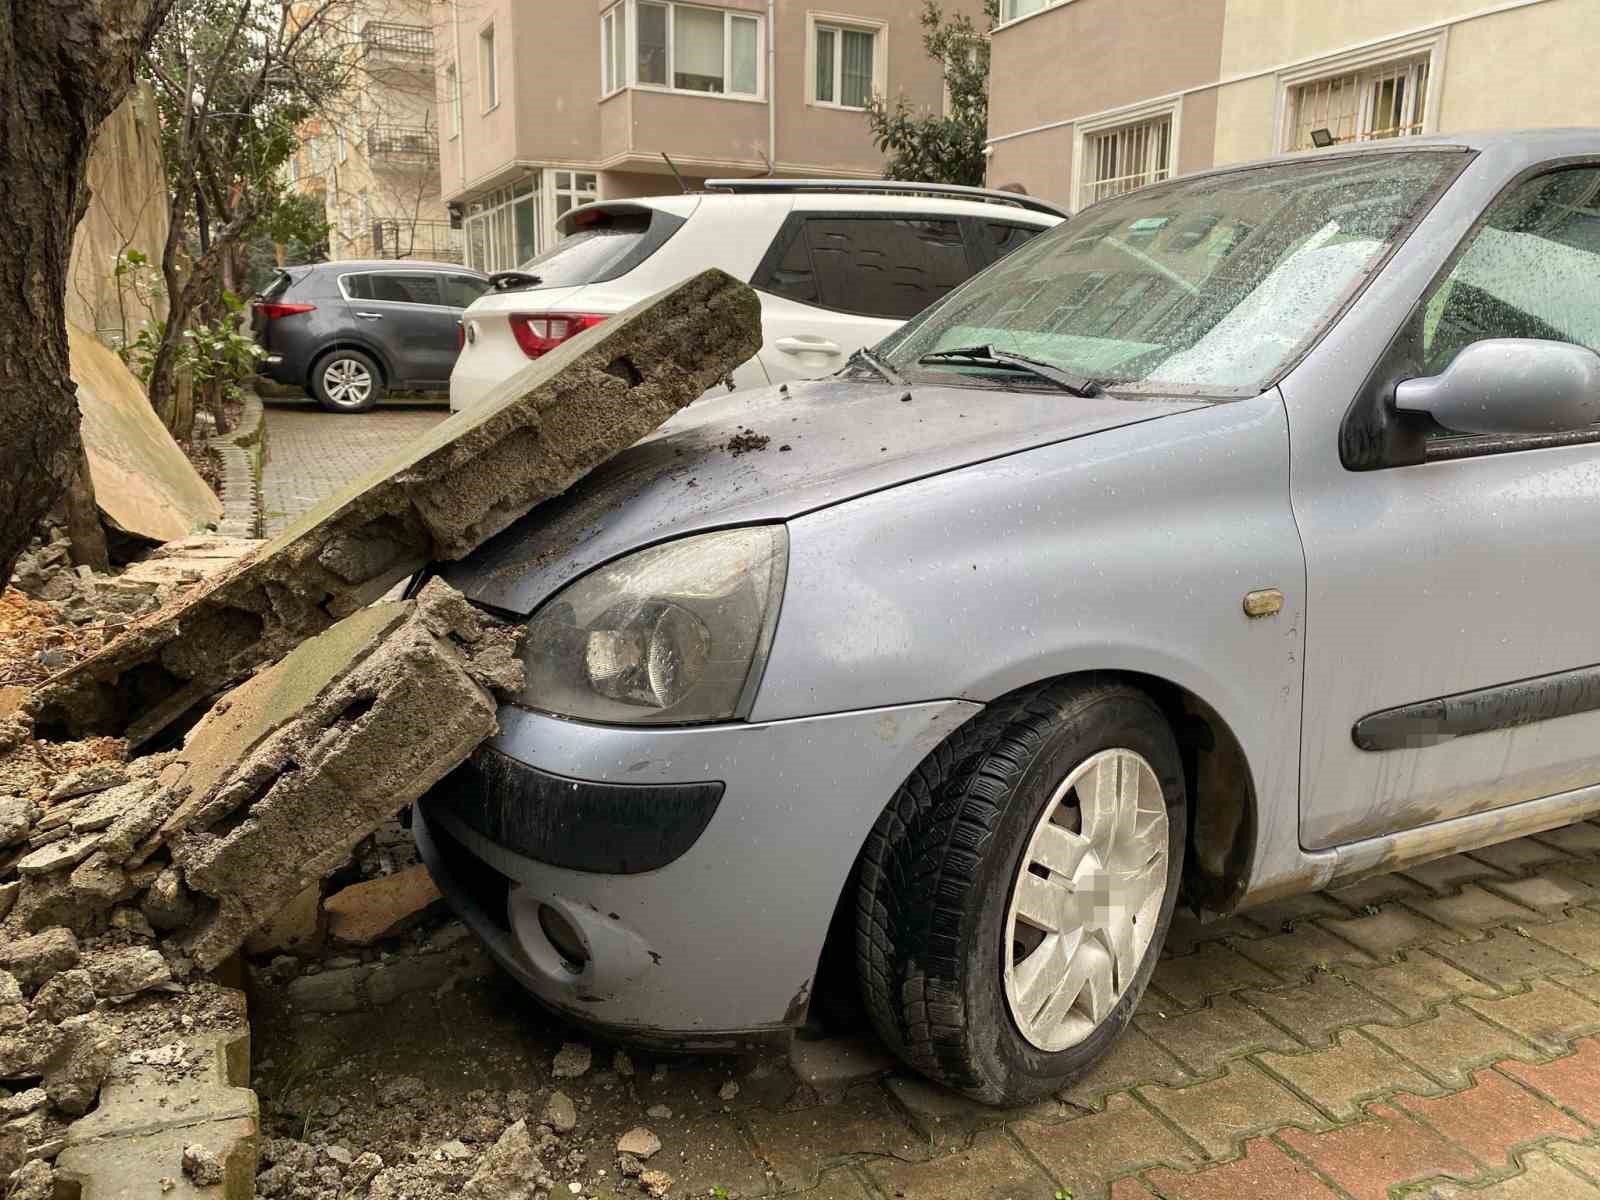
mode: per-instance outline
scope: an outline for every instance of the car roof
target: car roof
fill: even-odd
[[[318,271],[393,270],[430,270],[469,275],[486,278],[482,272],[460,264],[435,260],[385,259],[352,259],[350,260],[327,261],[311,264],[290,264],[283,269],[287,271]]]
[[[736,193],[707,191],[594,201],[563,216],[564,223],[580,212],[634,207],[658,209],[685,217],[697,211],[711,213],[731,207],[769,209],[775,212],[842,212],[859,213],[886,212],[975,217],[1045,228],[1058,224],[1066,218],[999,201],[923,195],[912,192],[886,194],[878,192],[788,191],[777,190],[757,193]]]

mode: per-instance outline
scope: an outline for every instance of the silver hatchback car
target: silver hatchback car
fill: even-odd
[[[627,1039],[711,1048],[785,1035],[803,1020],[829,964],[847,962],[877,1031],[912,1066],[985,1102],[1020,1102],[1057,1088],[1100,1056],[1124,1028],[1151,974],[1177,901],[1217,914],[1577,820],[1600,808],[1600,131],[1544,131],[1370,144],[1185,177],[1098,203],[976,277],[833,378],[700,402],[444,575],[480,605],[528,622],[526,694],[502,710],[500,734],[417,806],[415,832],[438,883],[510,972],[554,1010]]]

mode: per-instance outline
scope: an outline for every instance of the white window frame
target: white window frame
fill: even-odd
[[[1072,184],[1075,211],[1089,205],[1088,190],[1094,184],[1087,177],[1089,139],[1125,128],[1150,123],[1163,118],[1169,120],[1168,159],[1161,179],[1170,179],[1176,175],[1181,131],[1182,97],[1104,112],[1076,122],[1073,129]]]
[[[880,97],[887,94],[887,71],[888,26],[886,22],[872,20],[853,15],[819,11],[808,11],[806,17],[805,77],[806,103],[811,106],[851,112],[865,112],[865,106],[845,105],[837,99],[842,93],[842,52],[844,31],[873,35],[873,65],[872,94]],[[819,28],[834,32],[833,66],[834,100],[820,100],[816,93],[817,35]]]
[[[1427,59],[1428,77],[1423,97],[1423,117],[1420,135],[1437,132],[1439,111],[1449,31],[1447,27],[1423,35],[1392,40],[1325,58],[1277,74],[1274,113],[1274,152],[1285,152],[1293,145],[1294,97],[1300,87],[1353,74],[1360,74],[1388,66],[1399,66],[1420,59]],[[1364,122],[1370,99],[1364,90],[1358,122]]]
[[[1007,0],[1001,0],[1000,9],[1000,19],[995,26],[996,30],[1005,28],[1072,2],[1072,0],[1047,0],[1040,8],[1008,18],[1005,14]]]
[[[497,48],[495,24],[492,20],[478,31],[478,85],[481,113],[486,114],[499,107]],[[490,87],[485,87],[486,79]]]
[[[607,97],[627,88],[629,79],[629,35],[631,24],[628,20],[628,10],[633,5],[623,0],[605,11],[601,17],[601,98]],[[620,57],[622,70],[613,77],[613,68]],[[620,37],[620,44],[614,47],[612,43]],[[620,32],[617,25],[621,21]]]
[[[665,83],[640,82],[638,78],[638,0],[620,0],[602,16],[601,52],[601,78],[602,98],[625,88],[742,102],[766,103],[765,57],[766,20],[764,15],[741,9],[722,8],[713,5],[681,3],[677,0],[646,0],[666,7],[666,44]],[[681,8],[691,8],[720,13],[723,18],[723,76],[725,87],[731,87],[733,80],[733,21],[748,20],[755,24],[756,68],[755,91],[750,93],[733,91],[709,92],[673,86],[677,11]],[[607,79],[605,18],[614,13],[622,13],[624,22],[623,69],[621,81],[611,91],[606,90]]]
[[[557,212],[559,197],[566,196],[574,202],[567,211],[599,199],[599,172],[593,168],[549,167],[544,171],[542,196],[548,197],[548,203],[541,205],[544,217],[541,233],[542,242],[538,249],[541,253],[555,244],[558,239],[556,223],[561,214]],[[588,188],[578,188],[579,176],[590,176],[593,180],[593,186]],[[568,175],[570,186],[560,187],[558,177],[562,174]]]

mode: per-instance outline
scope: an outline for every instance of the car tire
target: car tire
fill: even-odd
[[[352,349],[336,349],[318,359],[312,368],[311,379],[313,394],[323,408],[330,412],[350,413],[367,411],[377,404],[384,394],[383,378],[377,363],[365,353]]]
[[[1061,1088],[1093,1064],[1126,1027],[1154,969],[1178,897],[1187,827],[1184,775],[1177,742],[1161,710],[1148,695],[1122,682],[1091,679],[1045,685],[992,704],[933,752],[904,783],[877,822],[862,855],[856,917],[857,966],[865,1008],[880,1035],[906,1063],[932,1079],[990,1104],[1022,1104]]]

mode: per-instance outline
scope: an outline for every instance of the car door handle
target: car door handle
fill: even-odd
[[[842,353],[840,345],[826,338],[805,335],[779,338],[773,343],[776,349],[784,352],[796,354],[805,353],[838,354]]]
[[[379,313],[357,311],[354,315],[359,318],[373,320],[382,319],[383,314]]]

